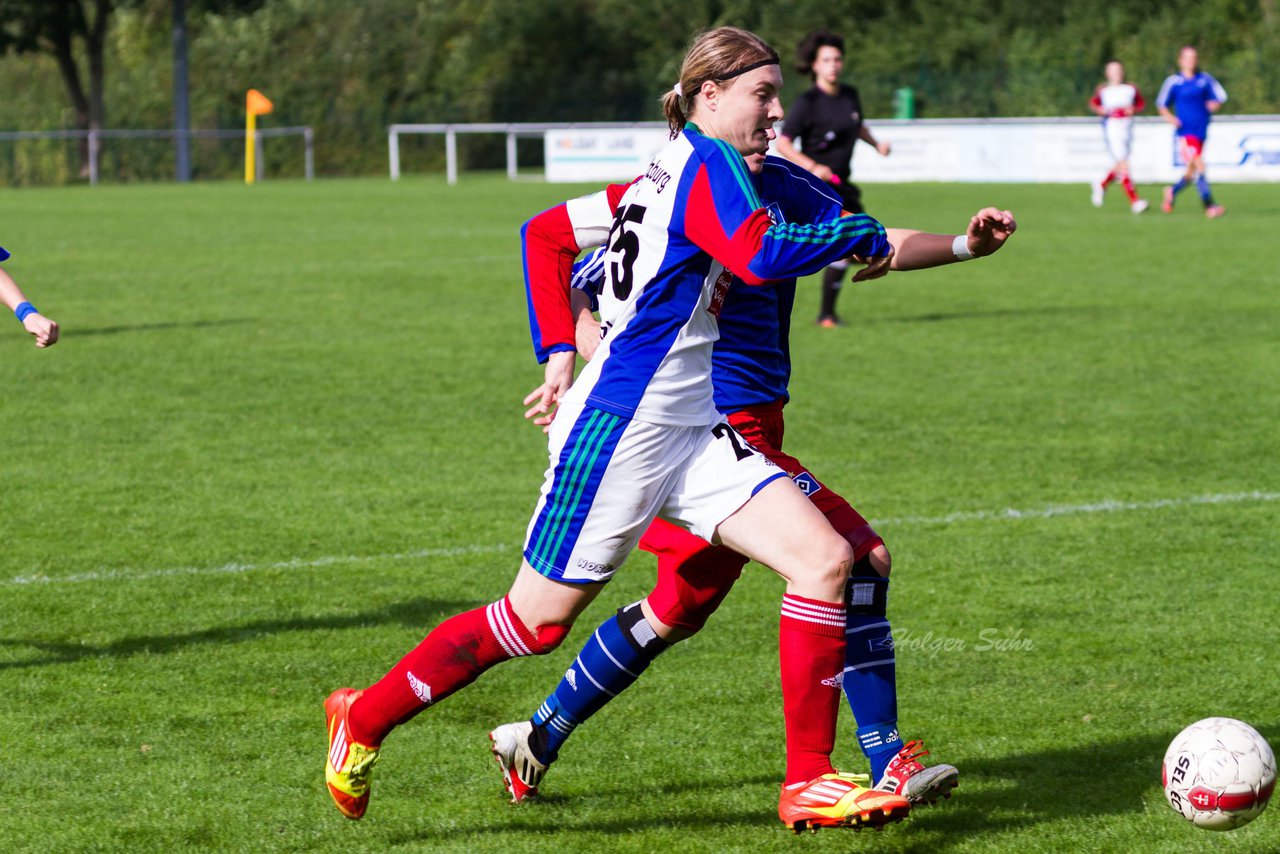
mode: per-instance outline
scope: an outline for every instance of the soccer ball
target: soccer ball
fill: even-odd
[[[1213,716],[1191,724],[1174,738],[1165,755],[1162,770],[1162,783],[1167,800],[1182,817],[1199,827],[1214,830],[1230,830],[1250,822],[1263,811],[1275,787],[1276,761],[1270,746],[1256,730],[1239,720]]]

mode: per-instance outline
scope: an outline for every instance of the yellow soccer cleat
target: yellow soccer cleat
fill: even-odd
[[[349,819],[360,819],[365,814],[369,799],[372,770],[378,758],[379,747],[360,744],[350,737],[347,720],[350,706],[363,692],[344,687],[331,694],[325,702],[325,710],[329,741],[325,773],[327,788],[338,810]]]
[[[878,828],[903,819],[910,813],[910,803],[899,795],[868,788],[861,784],[870,780],[866,774],[827,773],[808,782],[783,788],[779,804],[779,815],[785,826],[797,834],[806,829],[816,831],[820,827]]]

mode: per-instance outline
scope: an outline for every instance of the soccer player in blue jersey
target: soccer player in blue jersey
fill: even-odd
[[[1214,201],[1206,175],[1203,151],[1211,118],[1228,98],[1225,90],[1211,75],[1199,69],[1197,49],[1189,45],[1181,48],[1177,62],[1179,70],[1164,81],[1156,100],[1159,115],[1175,127],[1175,143],[1186,166],[1186,171],[1180,180],[1164,190],[1162,209],[1166,214],[1172,212],[1177,194],[1194,183],[1201,198],[1206,217],[1215,218],[1225,214],[1225,208]]]
[[[867,216],[854,216],[808,225],[773,221],[753,186],[746,157],[765,153],[783,111],[778,96],[782,81],[777,53],[752,33],[724,26],[697,36],[682,64],[680,97],[666,99],[673,141],[655,156],[644,176],[624,192],[608,236],[601,313],[609,333],[578,380],[573,381],[574,350],[551,352],[545,373],[548,384],[569,378],[549,434],[549,467],[529,525],[520,569],[506,597],[453,617],[436,627],[382,678],[364,690],[338,689],[324,702],[328,736],[325,783],[336,808],[348,818],[360,819],[367,811],[372,771],[388,733],[505,660],[553,651],[659,514],[709,541],[724,544],[770,567],[786,580],[779,658],[796,681],[816,681],[838,671],[844,658],[844,589],[853,560],[852,550],[786,474],[747,444],[716,410],[712,394],[711,352],[723,299],[734,275],[753,288],[815,272],[842,257],[863,258],[872,277],[886,272],[894,254],[881,225]],[[910,803],[894,794],[874,792],[881,821],[902,818]],[[627,627],[637,639],[655,635],[656,629],[643,612]]]
[[[905,796],[913,803],[932,801],[955,785],[957,770],[947,765],[927,767],[917,761],[924,751],[918,741],[904,745],[898,734],[892,641],[885,612],[890,558],[882,540],[847,502],[815,478],[798,460],[782,452],[783,414],[790,371],[788,333],[796,286],[794,279],[771,289],[753,289],[734,281],[720,313],[720,337],[712,354],[717,407],[749,442],[789,473],[853,548],[856,560],[848,599],[846,661],[842,678],[814,684],[805,714],[787,717],[788,781],[779,804],[779,815],[789,827],[837,825],[841,820],[825,811],[847,794],[848,781],[830,767],[839,681],[843,686],[859,724],[859,740],[869,758],[878,789]],[[699,630],[741,573],[747,559],[656,519],[641,541],[641,547],[659,556],[659,584],[645,600],[627,606],[595,632],[560,685],[529,721],[503,725],[490,734],[508,788],[516,802],[533,795],[545,771],[572,730],[634,681],[664,647]],[[575,347],[588,359],[599,340],[582,330],[593,326],[585,303],[566,311],[564,271],[557,262],[596,241],[611,219],[611,206],[625,187],[615,187],[547,210],[526,224],[526,254],[536,354],[543,360],[555,348]],[[932,235],[901,229],[887,230],[896,249],[893,269],[921,268],[997,251],[1016,226],[1008,211],[980,210],[964,235]],[[841,200],[819,180],[781,158],[768,158],[753,179],[774,218],[790,222],[825,219],[840,212]],[[624,628],[642,609],[663,624],[657,638],[637,645]],[[600,276],[602,249],[575,265],[571,282],[574,288],[589,288]],[[542,400],[525,415],[544,425],[550,422],[548,401]],[[561,285],[547,287],[558,271]],[[570,314],[581,315],[576,331]]]
[[[35,343],[38,348],[46,348],[56,343],[59,336],[59,328],[56,322],[38,312],[12,278],[4,269],[0,267],[0,301],[11,310],[29,333],[35,337]],[[7,260],[11,254],[0,246],[0,262]]]

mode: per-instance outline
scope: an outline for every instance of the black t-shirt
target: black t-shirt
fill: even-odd
[[[843,181],[847,181],[850,175],[853,150],[863,123],[862,109],[857,89],[842,83],[836,95],[828,95],[816,86],[799,96],[788,111],[783,124],[782,135],[798,141],[805,155],[828,167]]]

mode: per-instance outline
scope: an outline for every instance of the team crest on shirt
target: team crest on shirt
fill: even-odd
[[[810,497],[822,489],[821,484],[810,474],[806,471],[802,471],[792,476],[794,482],[807,497]]]
[[[714,317],[718,318],[722,310],[732,279],[732,274],[726,269],[720,273],[714,284],[710,302],[707,311]]]
[[[766,206],[765,210],[773,225],[783,224],[787,221],[779,205],[775,202]]]

